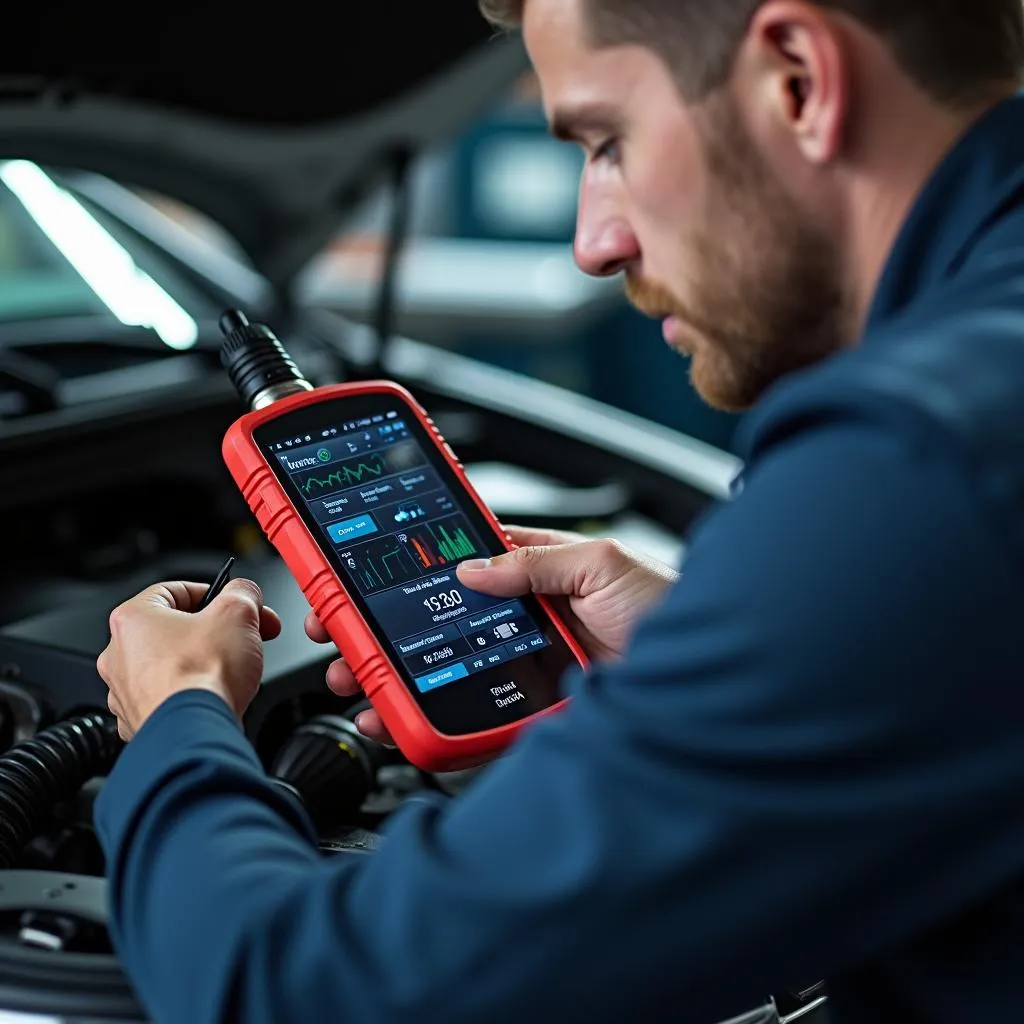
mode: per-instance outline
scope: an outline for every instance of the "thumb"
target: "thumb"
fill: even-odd
[[[259,626],[263,601],[262,592],[255,582],[239,577],[228,582],[221,593],[212,601],[207,610],[221,617],[229,618],[238,624]]]
[[[581,571],[581,549],[585,545],[567,544],[556,546],[525,546],[508,553],[484,560],[465,561],[457,566],[457,574],[461,582],[472,589],[494,596],[518,596],[531,592],[549,595],[577,595],[581,577],[586,573]]]

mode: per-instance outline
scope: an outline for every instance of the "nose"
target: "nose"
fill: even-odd
[[[611,276],[625,269],[640,258],[639,244],[613,192],[612,183],[601,179],[605,177],[588,167],[581,181],[574,251],[575,261],[581,270],[592,276]]]

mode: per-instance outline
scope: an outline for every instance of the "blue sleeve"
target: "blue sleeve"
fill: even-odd
[[[1023,688],[1018,677],[1022,581],[994,528],[974,504],[970,477],[936,444],[839,419],[780,440],[751,467],[742,494],[707,518],[692,541],[683,580],[641,625],[626,659],[573,681],[575,696],[565,713],[537,725],[457,801],[414,800],[390,819],[382,849],[372,857],[323,860],[315,853],[306,821],[270,786],[227,710],[208,694],[182,694],[166,703],[131,742],[100,796],[97,819],[110,867],[114,941],[141,998],[158,1022],[267,1024],[284,1020],[480,1022],[663,1019],[655,1007],[686,1008],[686,1020],[719,1020],[794,982],[826,977],[959,911],[1020,872],[1024,834]]]

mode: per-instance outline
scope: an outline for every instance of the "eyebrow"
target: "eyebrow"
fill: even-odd
[[[608,104],[595,102],[573,107],[556,109],[550,121],[550,131],[553,136],[564,141],[581,141],[584,135],[597,133],[616,134],[621,132],[622,119],[619,113]]]

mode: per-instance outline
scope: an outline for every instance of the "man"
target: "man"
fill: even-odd
[[[235,583],[201,615],[186,615],[203,588],[179,583],[155,587],[117,609],[100,667],[129,744],[98,802],[98,826],[109,857],[115,943],[143,1000],[159,1021],[717,1021],[798,980],[827,979],[837,1024],[960,1024],[1021,1019],[1024,997],[1024,695],[1020,672],[1024,585],[1024,96],[1015,95],[1024,61],[1021,0],[532,0],[494,3],[490,15],[522,26],[554,130],[585,148],[576,258],[592,274],[624,272],[633,301],[663,321],[667,342],[692,356],[692,382],[717,407],[748,408],[743,487],[695,530],[681,582],[610,545],[518,534],[525,549],[487,564],[460,566],[460,580],[485,592],[566,594],[597,663],[589,676],[569,679],[570,708],[534,728],[459,801],[419,801],[395,815],[380,853],[357,862],[319,861],[305,820],[266,782],[237,724],[258,683],[262,641],[281,627],[250,582]],[[356,689],[340,662],[327,675],[338,693]],[[372,712],[361,726],[381,735]]]

